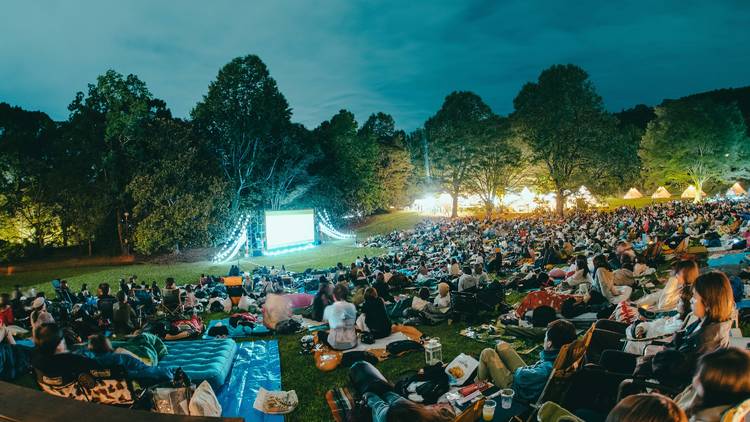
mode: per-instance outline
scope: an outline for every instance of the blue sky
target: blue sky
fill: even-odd
[[[76,93],[110,67],[124,74],[133,73],[145,81],[154,95],[165,100],[176,116],[186,117],[224,64],[235,57],[251,53],[261,56],[293,109],[293,119],[311,128],[343,108],[350,109],[362,123],[371,112],[383,111],[392,114],[401,128],[414,129],[438,109],[446,95],[454,90],[473,90],[499,114],[512,112],[512,100],[525,82],[534,80],[543,69],[555,63],[576,63],[588,71],[608,109],[615,111],[640,103],[655,104],[662,100],[716,88],[750,85],[750,1],[709,1],[424,1],[248,1],[79,1],[3,0],[0,6],[0,101],[46,112],[56,119],[67,118],[67,106]]]

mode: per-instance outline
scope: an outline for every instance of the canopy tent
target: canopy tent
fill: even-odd
[[[654,199],[666,198],[670,198],[671,194],[665,187],[661,186],[657,188],[657,190],[650,196]]]
[[[697,191],[694,185],[690,185],[681,193],[681,198],[686,199],[693,199],[697,196]],[[705,197],[706,193],[705,192],[701,192],[701,196]]]
[[[747,195],[747,193],[743,187],[738,183],[740,182],[736,182],[732,187],[730,187],[726,194],[728,196],[740,196]]]
[[[633,199],[642,198],[643,196],[637,189],[633,187],[625,194],[624,199]]]

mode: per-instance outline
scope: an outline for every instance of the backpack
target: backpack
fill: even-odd
[[[275,332],[279,334],[289,334],[297,332],[301,328],[301,324],[297,320],[291,319],[287,319],[277,323],[275,328]]]

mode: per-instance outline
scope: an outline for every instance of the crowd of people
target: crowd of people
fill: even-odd
[[[384,256],[360,257],[350,264],[299,273],[267,267],[243,275],[233,268],[231,274],[244,276],[239,300],[234,302],[220,278],[203,275],[195,282],[180,286],[168,278],[163,287],[133,278],[121,280],[116,294],[108,283],[101,283],[93,295],[85,284],[74,293],[63,279],[53,283],[57,300],[51,300],[41,292],[15,292],[0,295],[0,343],[9,346],[16,343],[9,327],[27,324],[35,347],[29,363],[37,371],[51,377],[67,377],[81,371],[106,367],[124,368],[126,377],[147,386],[170,381],[176,375],[143,362],[165,352],[163,340],[198,337],[204,329],[199,316],[204,311],[238,312],[232,316],[246,325],[260,324],[277,333],[296,332],[293,297],[300,292],[315,293],[298,313],[325,327],[316,334],[319,343],[339,351],[354,349],[360,342],[390,337],[393,324],[436,324],[461,317],[461,298],[473,298],[474,308],[465,313],[496,319],[498,329],[516,330],[542,342],[539,360],[530,365],[506,342],[482,351],[474,381],[488,381],[500,388],[512,388],[518,400],[535,404],[543,392],[561,350],[586,337],[586,366],[565,382],[571,392],[558,404],[558,411],[585,420],[615,420],[719,421],[723,413],[750,398],[750,358],[746,346],[731,348],[730,333],[750,273],[739,268],[708,271],[700,265],[705,254],[746,250],[750,239],[750,204],[746,201],[718,201],[699,204],[672,202],[638,209],[622,208],[609,212],[574,212],[563,218],[545,215],[493,220],[463,219],[430,219],[410,229],[369,238],[364,244],[389,250]],[[387,388],[361,392],[376,421],[415,420],[452,420],[451,411],[411,400]],[[504,302],[508,291],[520,291],[526,296],[518,305]],[[591,327],[582,331],[575,318],[594,314]],[[119,348],[113,348],[107,333],[128,340]],[[664,281],[659,276],[666,267],[670,272]],[[602,396],[593,407],[589,398]],[[619,388],[624,380],[632,380],[626,388]]]

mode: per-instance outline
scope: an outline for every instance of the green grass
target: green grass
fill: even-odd
[[[127,278],[135,274],[140,280],[157,281],[161,286],[167,277],[174,277],[178,283],[197,282],[201,273],[217,275],[225,275],[230,265],[239,262],[235,260],[221,264],[214,264],[209,261],[167,264],[139,263],[110,266],[83,266],[54,269],[47,269],[17,272],[10,275],[6,273],[0,274],[0,292],[7,292],[13,289],[13,286],[18,284],[26,288],[34,287],[39,290],[50,290],[50,281],[57,277],[67,279],[72,289],[77,290],[85,282],[91,289],[102,282],[114,283],[121,278]],[[303,271],[308,268],[322,268],[332,266],[339,262],[347,264],[354,261],[357,256],[382,254],[383,250],[376,248],[357,248],[352,241],[338,241],[325,244],[313,249],[276,256],[253,257],[239,260],[241,268],[248,269],[258,266],[285,265],[287,269],[294,271]]]
[[[369,236],[386,233],[396,230],[403,230],[412,228],[418,223],[428,218],[416,212],[399,211],[386,214],[377,215],[372,217],[357,229],[358,237],[363,239]]]
[[[653,199],[648,195],[644,195],[644,197],[635,199],[611,198],[606,198],[605,201],[609,206],[609,208],[616,208],[624,206],[630,207],[641,208],[651,205],[655,203],[663,203],[681,199],[679,196],[672,196],[671,198],[657,199]]]

